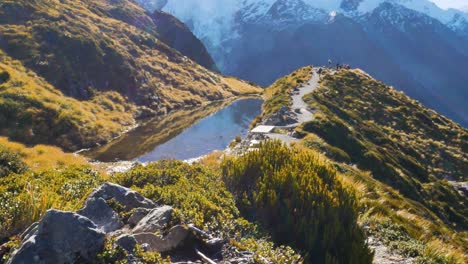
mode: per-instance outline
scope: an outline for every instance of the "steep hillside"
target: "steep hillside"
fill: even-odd
[[[328,156],[342,162],[357,164],[359,168],[370,171],[374,178],[392,187],[406,198],[419,203],[431,211],[447,225],[458,231],[467,232],[468,199],[466,195],[457,191],[449,181],[467,181],[468,161],[467,152],[468,132],[457,124],[433,111],[424,107],[416,101],[357,70],[353,71],[342,70],[331,75],[324,76],[319,88],[305,99],[308,103],[320,111],[311,122],[303,124],[300,130],[318,135],[329,145],[321,148]],[[317,142],[306,140],[306,144],[312,147],[317,146]]]
[[[135,118],[164,114],[175,109],[198,106],[205,102],[230,98],[235,95],[257,93],[259,89],[240,81],[223,77],[202,67],[159,40],[158,30],[167,36],[165,25],[179,32],[170,24],[178,22],[173,20],[157,27],[153,17],[132,1],[123,0],[119,1],[51,1],[39,0],[35,1],[3,1],[0,7],[0,38],[2,82],[2,106],[1,118],[3,134],[28,143],[45,143],[56,144],[68,150],[74,150],[107,141],[135,123]],[[209,56],[199,42],[191,53],[195,57],[197,48],[202,50],[200,61],[210,62]],[[196,40],[183,28],[188,46]],[[183,43],[170,43],[179,46],[183,48]]]
[[[321,152],[334,161],[335,166],[360,194],[362,224],[368,227],[368,235],[375,237],[404,256],[417,258],[420,264],[435,258],[441,261],[446,253],[448,263],[464,263],[467,257],[466,253],[468,202],[465,190],[459,188],[455,182],[467,182],[466,173],[468,166],[467,148],[468,144],[468,133],[466,129],[432,110],[426,108],[418,102],[374,79],[360,70],[342,70],[333,72],[325,71],[318,88],[303,98],[315,114],[313,120],[302,124],[296,130],[302,139],[298,144]],[[302,84],[311,68],[305,67],[277,81],[266,90],[267,97],[264,106],[264,114],[257,122],[266,120],[280,109],[291,105],[291,96],[297,86]]]
[[[113,1],[95,2],[89,7],[98,13],[103,13],[110,17],[127,23],[149,33],[157,36],[158,39],[204,67],[211,70],[216,70],[217,68],[213,60],[202,42],[180,21],[172,15],[159,11],[152,11],[148,13],[134,2],[125,0],[123,1]]]
[[[69,150],[74,150],[80,147],[89,147],[97,143],[102,143],[120,134],[124,129],[134,125],[137,108],[121,95],[115,91],[94,92],[93,97],[86,101],[82,101],[66,96],[32,71],[26,68],[18,61],[10,58],[0,51],[0,75],[2,76],[0,84],[0,133],[8,136],[12,139],[30,144],[46,143],[57,145]]]
[[[313,121],[303,124],[302,129],[319,135],[329,144],[347,153],[343,161],[355,163],[360,167],[373,173],[374,177],[400,191],[404,196],[422,203],[447,223],[464,230],[468,229],[468,200],[466,196],[459,194],[447,180],[466,181],[466,171],[468,171],[468,158],[466,153],[468,132],[455,123],[391,88],[359,71],[342,71],[323,77],[321,86],[307,98],[308,102],[320,110]]]

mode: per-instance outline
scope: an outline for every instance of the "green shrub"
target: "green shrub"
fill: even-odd
[[[10,174],[0,179],[0,241],[23,230],[32,223],[40,219],[45,212],[51,208],[74,211],[81,207],[86,196],[91,190],[102,183],[101,177],[94,171],[86,167],[77,167],[73,166],[68,168],[49,170],[37,173],[33,172],[27,172],[23,174]]]
[[[267,260],[273,263],[293,263],[302,258],[289,247],[278,247],[265,239],[268,235],[257,228],[255,224],[241,218],[232,195],[227,189],[218,172],[198,164],[191,165],[180,161],[162,160],[144,166],[140,165],[133,168],[128,172],[115,175],[114,179],[117,183],[134,189],[140,192],[145,196],[159,203],[173,206],[176,210],[177,218],[184,223],[193,223],[201,228],[215,232],[220,236],[231,239],[231,244],[242,250],[248,250],[254,253],[255,258]]]
[[[216,229],[222,229],[224,224],[229,220],[234,219],[239,214],[232,196],[225,187],[221,179],[217,173],[200,165],[190,165],[180,161],[160,161],[143,166],[141,165],[135,167],[128,172],[116,175],[114,179],[119,184],[139,190],[144,196],[160,203],[171,205],[178,209],[183,219],[188,222],[192,222],[200,227]]]
[[[234,194],[239,205],[241,211],[249,220],[257,220],[269,231],[276,242],[282,244],[287,244],[305,253],[307,260],[316,263],[372,263],[372,254],[366,244],[363,232],[357,224],[357,200],[353,192],[344,187],[337,177],[336,171],[313,152],[305,150],[291,149],[283,145],[278,141],[270,141],[261,145],[258,151],[250,152],[241,157],[235,158],[228,158],[223,161],[222,168],[227,186]]]
[[[19,156],[19,155],[12,152],[4,147],[0,145],[0,178],[8,175],[12,173],[17,173],[17,174],[25,172],[27,170],[27,166],[22,160]]]
[[[123,264],[128,263],[129,255],[122,247],[115,245],[114,240],[109,238],[104,245],[104,249],[96,258],[92,263],[98,264],[119,263]],[[170,258],[164,258],[157,252],[145,252],[138,244],[131,257],[138,259],[137,263],[154,264],[167,264],[171,263]]]

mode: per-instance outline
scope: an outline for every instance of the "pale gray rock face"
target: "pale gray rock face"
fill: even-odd
[[[151,210],[144,208],[136,208],[128,220],[128,224],[133,227],[137,225],[140,221],[142,219],[146,216],[148,215]]]
[[[146,244],[147,248],[151,251],[156,251],[162,253],[169,252],[182,246],[183,246],[184,242],[188,237],[190,233],[188,228],[180,225],[172,227],[166,236],[160,236],[153,233],[139,233],[134,235],[135,239],[137,240],[139,244]]]
[[[88,199],[95,198],[102,198],[105,200],[114,199],[123,206],[124,206],[125,210],[129,211],[135,208],[141,207],[144,208],[155,208],[156,204],[150,200],[144,197],[140,194],[132,190],[116,184],[109,183],[105,183],[89,195]]]
[[[53,210],[49,210],[40,222],[35,233],[26,240],[17,251],[16,250],[8,263],[15,264],[46,263],[51,263],[60,264],[92,261],[104,245],[105,234],[97,229],[97,227],[92,221],[85,217],[75,213]]]
[[[30,225],[20,236],[20,238],[23,240],[21,241],[25,241],[27,240],[37,232],[39,224],[40,223],[36,222]]]
[[[87,217],[95,223],[99,229],[106,233],[112,232],[122,227],[124,225],[119,218],[119,215],[108,205],[104,199],[100,198],[91,198],[86,201],[85,207],[77,212],[79,214]]]
[[[172,220],[173,208],[169,206],[163,206],[154,209],[147,215],[139,221],[133,230],[133,233],[142,233],[146,232],[153,233],[161,230],[165,228],[169,223]]]

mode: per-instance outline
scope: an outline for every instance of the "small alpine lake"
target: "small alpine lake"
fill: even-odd
[[[101,162],[130,161],[149,162],[163,159],[171,159],[186,160],[196,158],[210,153],[217,150],[225,150],[237,135],[244,137],[248,134],[250,124],[256,116],[260,115],[263,101],[257,98],[238,99],[230,104],[223,102],[215,103],[192,110],[180,110],[161,118],[154,119],[125,134],[106,145],[91,150],[83,154],[93,159]]]

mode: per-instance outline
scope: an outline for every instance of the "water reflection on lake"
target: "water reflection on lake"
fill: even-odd
[[[217,150],[224,150],[237,135],[244,136],[248,133],[249,126],[252,120],[261,113],[262,100],[253,98],[239,100],[227,106],[218,103],[201,109],[179,111],[165,118],[153,121],[136,129],[107,145],[91,151],[87,155],[97,160],[106,162],[120,160],[136,160],[142,162],[148,162],[166,158],[184,160],[202,156]]]

